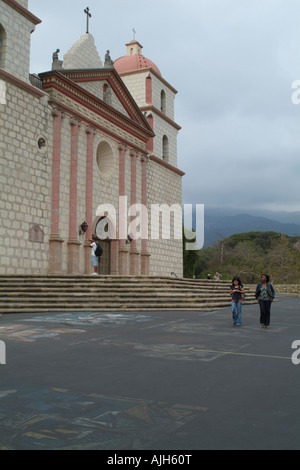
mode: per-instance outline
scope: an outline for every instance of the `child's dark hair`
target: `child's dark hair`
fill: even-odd
[[[239,277],[235,276],[232,280],[232,284],[235,282],[233,281],[238,281],[239,285],[242,285],[242,283]]]

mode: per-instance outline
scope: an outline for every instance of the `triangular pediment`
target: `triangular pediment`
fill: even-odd
[[[108,68],[103,68],[99,69],[79,70],[60,70],[60,73],[67,77],[70,80],[83,88],[98,99],[102,101],[108,106],[121,113],[139,125],[147,129],[152,131],[150,126],[147,120],[124,83],[116,71],[113,67]]]

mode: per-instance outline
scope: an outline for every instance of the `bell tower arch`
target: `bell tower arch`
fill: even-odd
[[[42,22],[28,10],[28,0],[8,0],[0,2],[0,68],[17,78],[28,83],[29,81],[30,59],[31,33],[35,30],[36,25]],[[15,25],[18,25],[17,29]]]
[[[7,44],[6,32],[4,28],[0,22],[0,68],[5,69],[6,59],[6,42]]]

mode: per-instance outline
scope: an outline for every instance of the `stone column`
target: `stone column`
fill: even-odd
[[[77,206],[77,182],[78,160],[78,137],[79,123],[78,119],[70,118],[71,132],[71,152],[70,175],[70,189],[69,212],[69,227],[68,250],[68,274],[75,274],[79,273],[79,251],[80,243],[78,240],[78,235]]]
[[[94,155],[94,138],[97,131],[90,126],[87,126],[86,129],[87,140],[86,163],[86,217],[85,221],[86,221],[88,225],[88,229],[85,236],[85,243],[84,247],[85,259],[85,273],[90,274],[92,270],[91,263],[91,250],[89,241],[92,237],[93,213],[93,171],[94,161],[93,163]]]
[[[129,275],[129,254],[128,249],[126,243],[126,234],[120,233],[120,225],[127,225],[127,208],[123,207],[125,194],[125,159],[126,147],[123,145],[119,145],[119,208],[119,264],[119,275]],[[126,216],[126,220],[122,219]]]
[[[50,254],[49,261],[49,273],[62,273],[62,244],[64,240],[60,237],[59,225],[60,203],[60,172],[61,150],[61,128],[63,115],[61,111],[57,109],[52,109],[53,123],[53,133],[54,137],[53,144],[52,177],[52,181],[51,224],[51,232],[49,242],[49,250]]]
[[[110,266],[110,274],[113,275],[118,275],[119,273],[119,241],[117,240],[111,240],[110,244],[111,244]]]
[[[148,211],[146,210],[142,215],[142,234],[141,257],[141,275],[148,276],[149,274],[150,258],[150,254],[148,251]],[[147,208],[148,199],[147,196],[147,168],[149,160],[149,155],[142,155],[141,159],[142,167],[142,184],[141,193],[142,191],[141,197],[142,205]]]
[[[136,275],[140,274],[140,270],[139,261],[140,255],[137,249],[136,234],[137,233],[133,233],[134,238],[130,245],[130,275]],[[134,151],[130,151],[131,163],[131,206],[134,206],[137,202],[136,186],[137,184],[136,177],[137,167],[136,169],[137,164],[137,160],[138,154]],[[136,213],[133,213],[132,216],[134,218],[136,217]]]

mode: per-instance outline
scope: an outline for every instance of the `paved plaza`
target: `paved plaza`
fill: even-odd
[[[258,305],[244,306],[242,327],[232,327],[230,307],[212,312],[79,313],[2,315],[0,319],[0,339],[6,346],[6,364],[0,365],[0,449],[23,449],[178,450],[227,449],[300,449],[300,410],[299,406],[300,366],[292,363],[292,343],[300,338],[300,298],[282,297],[272,305],[271,329],[260,329]]]

